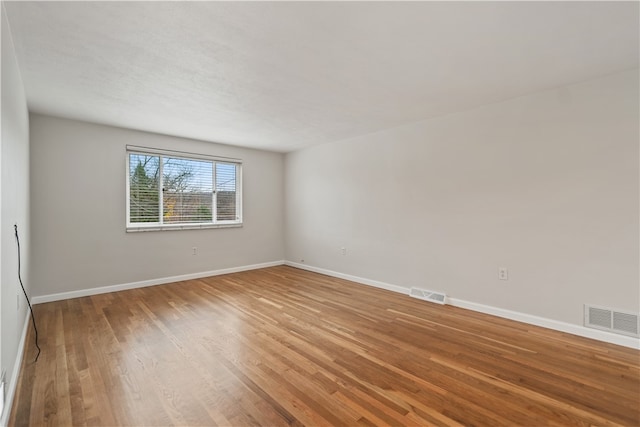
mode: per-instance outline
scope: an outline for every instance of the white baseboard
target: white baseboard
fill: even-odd
[[[580,325],[572,324],[555,320],[486,305],[448,297],[447,304],[457,307],[463,308],[508,319],[584,337],[622,346],[636,349],[640,349],[640,340],[636,338],[624,336],[585,327]],[[289,261],[285,261],[284,264],[290,266],[367,285],[392,291],[407,295],[409,294],[409,288],[407,288],[378,281],[345,274],[326,269]]]
[[[81,297],[145,287],[207,277],[246,271],[276,266],[285,264],[283,260],[223,269],[160,278],[115,285],[105,286],[80,290],[37,296],[32,297],[32,304],[38,304]]]
[[[31,325],[30,312],[27,308],[27,311],[21,336],[18,346],[18,350],[14,364],[10,381],[8,383],[8,388],[3,412],[0,419],[0,426],[4,427],[8,425],[9,417],[10,415],[20,373],[24,351],[27,332],[28,328]]]
[[[488,314],[554,330],[597,340],[636,349],[640,349],[640,340],[636,338],[615,334],[604,331],[588,328],[581,325],[572,324],[555,320],[486,305],[453,298],[449,298],[448,302],[454,306]]]
[[[284,264],[289,266],[314,272],[351,281],[400,293],[408,295],[410,290],[407,288],[378,281],[359,277],[324,269],[323,268],[315,267],[306,264],[294,263],[296,262],[285,261]]]

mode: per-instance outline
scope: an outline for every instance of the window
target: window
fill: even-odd
[[[141,231],[171,229],[209,228],[213,227],[238,226],[242,225],[241,194],[241,164],[238,160],[128,146],[127,153],[127,231]]]

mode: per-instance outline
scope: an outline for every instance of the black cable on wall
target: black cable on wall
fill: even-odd
[[[20,242],[19,237],[18,228],[17,224],[14,224],[15,236],[17,245],[18,257],[18,276],[20,284],[29,307],[35,335],[35,344],[38,350],[38,352],[34,361],[36,363],[38,359],[41,352],[38,342],[38,334],[35,317],[33,311],[29,298],[24,287],[23,282],[21,278],[21,257]]]

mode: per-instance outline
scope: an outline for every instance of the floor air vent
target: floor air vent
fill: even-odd
[[[410,296],[420,299],[439,304],[446,304],[446,295],[443,293],[436,292],[418,288],[411,287],[410,292]]]
[[[636,337],[640,337],[640,314],[624,311],[616,310],[609,308],[589,305],[585,305],[584,310],[584,322],[585,326],[608,331],[620,334]]]

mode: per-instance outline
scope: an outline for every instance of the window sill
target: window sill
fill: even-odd
[[[223,223],[219,224],[183,224],[161,225],[151,225],[147,226],[141,225],[133,225],[127,226],[126,231],[127,233],[134,232],[163,231],[187,230],[202,229],[231,228],[238,228],[243,227],[243,223]]]

